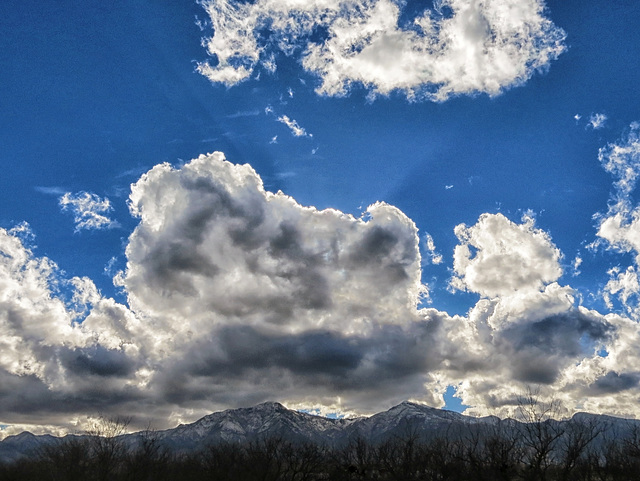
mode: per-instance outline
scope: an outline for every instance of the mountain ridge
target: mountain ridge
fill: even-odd
[[[478,418],[447,410],[405,401],[385,411],[368,416],[349,418],[329,418],[287,408],[279,402],[266,402],[250,407],[234,408],[209,414],[191,423],[181,424],[173,428],[153,432],[154,439],[175,452],[192,452],[207,446],[223,443],[244,443],[275,437],[279,437],[292,442],[325,445],[344,445],[355,439],[362,438],[374,443],[395,437],[400,438],[410,435],[426,439],[472,427],[479,430],[490,429],[504,422],[506,427],[527,424],[511,419],[502,420],[493,416]],[[46,444],[61,443],[69,439],[83,439],[88,435],[70,435],[59,437],[49,435],[35,435],[26,431],[16,435],[9,436],[0,442],[0,461],[15,460],[27,456]],[[616,425],[618,430],[635,428],[640,430],[640,421],[586,413],[577,413],[571,418],[577,422],[592,422],[599,421]],[[139,445],[145,432],[141,431],[117,436],[130,448]],[[557,420],[553,422],[562,424],[570,420]]]

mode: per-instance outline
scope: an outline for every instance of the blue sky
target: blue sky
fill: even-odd
[[[42,2],[38,5],[7,1],[0,24],[2,178],[0,182],[3,282],[0,286],[0,370],[3,388],[0,416],[4,434],[23,429],[62,430],[99,412],[134,412],[139,425],[182,422],[214,410],[272,400],[323,412],[368,413],[408,399],[463,409],[449,398],[456,389],[469,414],[510,414],[518,394],[532,384],[561,401],[567,414],[580,409],[636,417],[640,381],[638,261],[640,238],[635,182],[640,169],[639,120],[640,6],[635,2],[496,0],[491,2],[366,0],[157,2]]]

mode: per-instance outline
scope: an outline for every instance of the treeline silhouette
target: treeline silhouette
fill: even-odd
[[[640,430],[632,427],[622,438],[604,423],[592,421],[570,421],[561,423],[547,420],[538,423],[516,424],[505,421],[497,422],[489,428],[470,425],[428,439],[420,438],[407,426],[405,434],[375,444],[359,437],[340,447],[292,442],[278,436],[254,440],[243,444],[221,443],[203,447],[198,452],[184,453],[170,450],[152,430],[140,433],[134,446],[128,446],[124,437],[103,435],[68,437],[62,441],[39,447],[31,456],[0,466],[0,480],[105,481],[145,480],[284,481],[346,480],[509,481],[593,481],[640,480]]]
[[[347,481],[364,480],[422,481],[640,481],[640,423],[588,415],[578,416],[566,421],[556,421],[557,404],[538,402],[536,395],[530,393],[520,400],[517,418],[487,422],[452,423],[448,427],[427,432],[409,418],[386,439],[374,440],[355,435],[350,441],[337,446],[287,439],[286,432],[241,443],[219,442],[188,451],[165,444],[163,435],[150,429],[133,435],[125,436],[128,420],[103,420],[83,436],[71,436],[41,444],[27,456],[11,462],[0,463],[0,481],[159,481],[170,480],[199,481]]]

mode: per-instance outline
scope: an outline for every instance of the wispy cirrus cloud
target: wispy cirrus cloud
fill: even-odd
[[[313,137],[313,134],[309,134],[304,128],[300,126],[296,120],[290,118],[286,115],[282,115],[277,118],[277,121],[287,126],[295,137]]]
[[[72,213],[74,217],[75,231],[108,229],[117,227],[120,225],[107,215],[113,208],[108,198],[102,198],[93,193],[82,191],[74,194],[67,192],[59,198],[59,204],[63,211]]]
[[[525,82],[537,71],[545,68],[564,51],[565,33],[544,16],[543,0],[497,0],[490,2],[470,2],[463,0],[441,0],[433,10],[426,9],[408,21],[400,21],[404,5],[388,0],[343,0],[336,2],[314,0],[292,4],[275,0],[259,0],[255,2],[242,2],[231,0],[208,0],[202,3],[210,17],[214,33],[206,42],[207,52],[215,58],[214,62],[199,62],[198,71],[214,82],[231,86],[249,78],[259,64],[272,73],[276,68],[275,52],[299,56],[303,68],[319,78],[318,93],[331,96],[345,95],[354,84],[362,85],[373,95],[387,95],[393,91],[402,91],[408,98],[443,101],[452,96],[485,93],[493,96]]]
[[[64,195],[66,191],[62,187],[52,186],[37,186],[33,188],[38,192],[48,195],[54,195],[59,196]]]

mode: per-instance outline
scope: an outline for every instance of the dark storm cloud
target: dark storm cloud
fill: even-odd
[[[121,350],[110,350],[98,345],[82,349],[78,348],[60,351],[59,358],[64,366],[71,374],[81,376],[86,375],[102,377],[126,377],[132,374],[139,363],[131,359]]]
[[[539,350],[543,353],[551,355],[558,354],[572,357],[583,353],[596,342],[600,342],[609,339],[614,329],[612,325],[575,310],[551,316],[536,322],[517,324],[503,331],[502,337],[512,343],[515,350],[520,351],[532,348]]]
[[[69,418],[78,415],[96,416],[102,413],[116,412],[125,405],[129,405],[131,414],[137,412],[143,399],[139,392],[135,389],[124,389],[94,381],[89,383],[84,380],[75,384],[70,384],[67,390],[52,389],[44,382],[36,376],[17,376],[0,369],[0,416],[4,422],[34,422],[34,418],[39,418],[42,423],[68,422]]]
[[[415,258],[415,245],[408,239],[399,236],[392,230],[387,227],[375,226],[367,230],[354,251],[350,255],[350,261],[354,267],[361,268],[373,265],[379,266],[386,278],[391,282],[402,282],[411,276],[406,272]]]
[[[640,383],[640,373],[636,372],[626,373],[621,373],[610,371],[605,375],[597,379],[594,383],[589,386],[589,390],[591,394],[598,395],[616,394],[624,391],[638,387]]]
[[[564,368],[577,357],[591,354],[595,345],[609,340],[614,331],[614,327],[601,319],[594,318],[579,311],[575,310],[548,317],[536,322],[523,322],[510,327],[500,333],[498,348],[502,348],[512,352],[512,362],[510,368],[515,379],[529,383],[549,384],[553,383]]]
[[[148,266],[149,273],[148,280],[149,284],[159,289],[161,293],[178,292],[185,295],[195,295],[196,291],[190,280],[190,275],[198,275],[212,278],[220,270],[207,257],[199,253],[195,245],[182,241],[160,244],[157,249],[150,252],[145,261]]]
[[[265,332],[250,326],[227,326],[216,332],[214,338],[198,340],[186,350],[185,358],[165,368],[165,373],[157,377],[158,388],[177,402],[208,397],[213,400],[219,400],[220,394],[218,387],[223,384],[227,390],[259,377],[265,400],[277,398],[329,395],[338,396],[347,392],[367,392],[373,395],[395,384],[412,383],[414,392],[423,389],[424,374],[438,365],[439,353],[434,347],[434,321],[415,322],[404,328],[396,326],[382,326],[365,335],[346,335],[329,331],[317,331],[285,335]]]

